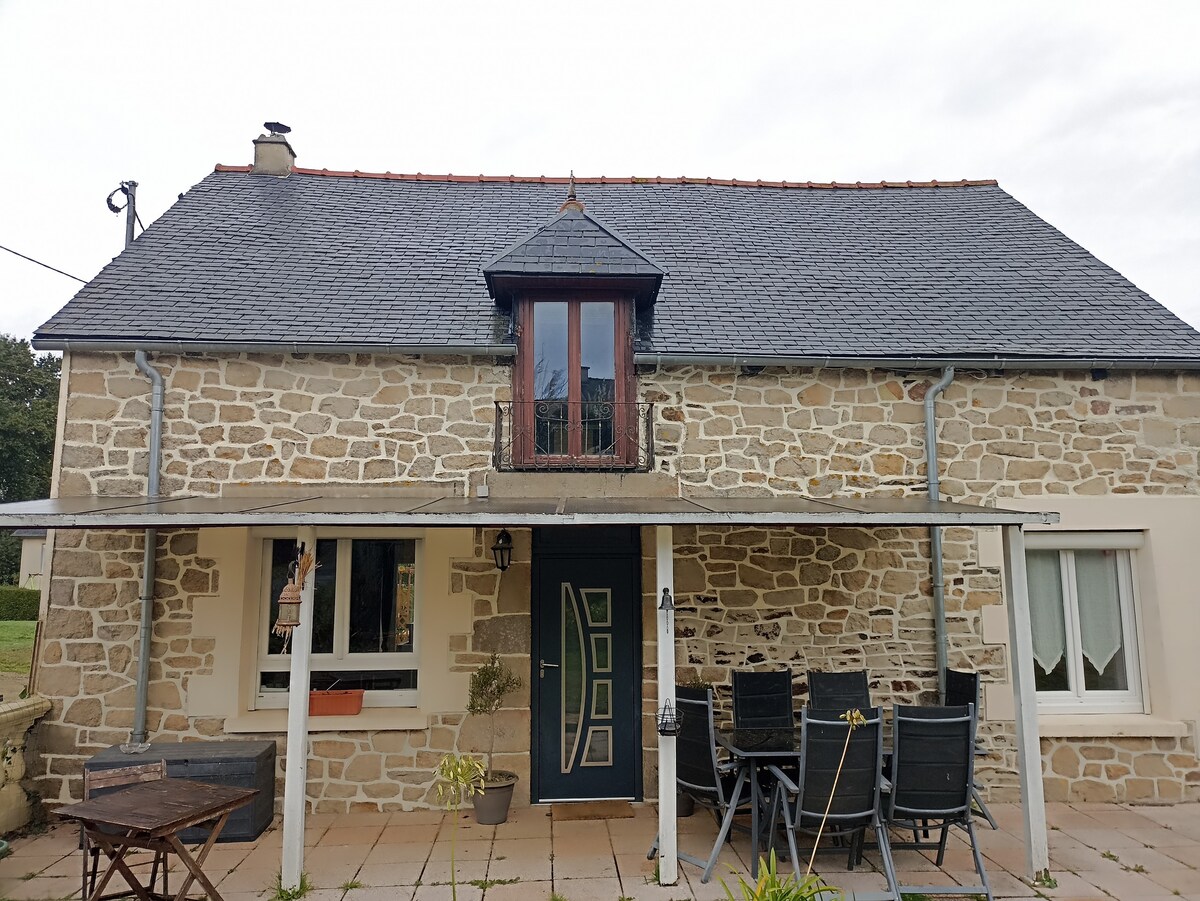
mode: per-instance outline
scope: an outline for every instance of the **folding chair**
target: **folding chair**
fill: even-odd
[[[944,706],[961,706],[972,705],[975,712],[977,728],[980,705],[980,681],[978,673],[947,669],[946,675]],[[998,824],[983,800],[981,792],[982,785],[978,780],[974,780],[972,786],[972,799],[979,812],[986,820],[992,829],[998,829]],[[984,753],[976,746],[976,756],[980,756]]]
[[[967,832],[980,884],[975,886],[899,886],[900,892],[930,895],[967,895],[983,893],[989,901],[993,898],[973,824],[971,799],[974,765],[975,717],[973,705],[951,707],[918,707],[897,705],[894,709],[892,775],[882,803],[884,826],[914,832],[914,842],[891,842],[884,831],[884,868],[891,868],[889,885],[895,876],[891,853],[895,849],[937,849],[936,864],[942,866],[950,827],[957,827]],[[939,830],[937,842],[919,841],[918,830]]]
[[[735,670],[732,674],[733,719],[735,728],[793,728],[795,723],[792,696],[792,680],[790,671],[757,672],[753,671]]]
[[[863,671],[835,672],[808,671],[809,705],[818,710],[836,710],[840,712],[855,708],[864,710],[872,706],[870,696],[867,673]]]
[[[777,781],[771,808],[772,846],[774,842],[776,818],[782,814],[794,871],[800,872],[802,865],[796,842],[796,831],[844,842],[843,847],[814,850],[848,850],[847,870],[852,870],[860,855],[866,830],[872,830],[881,848],[887,847],[879,814],[882,744],[882,713],[880,708],[860,709],[867,721],[851,731],[843,711],[806,708],[802,713],[802,739],[798,778],[776,767],[770,768]],[[884,872],[888,880],[888,892],[871,898],[900,901],[893,872]]]
[[[708,883],[722,847],[730,834],[735,814],[750,803],[748,795],[743,798],[742,791],[747,781],[747,770],[733,761],[718,761],[715,733],[712,689],[678,687],[676,697],[676,707],[680,720],[680,731],[676,738],[677,785],[712,813],[720,828],[708,860],[680,852],[679,859],[703,868],[702,882]],[[647,859],[653,859],[659,851],[660,836],[656,836],[647,854]]]
[[[94,795],[104,793],[112,789],[166,778],[166,761],[161,759],[154,762],[140,765],[104,770],[85,770],[83,782],[83,800],[90,800]],[[88,901],[103,901],[92,896],[97,879],[100,848],[89,843],[82,823],[80,829],[80,844],[83,851],[82,898]],[[161,851],[154,854],[148,887],[152,890],[161,867],[162,879],[162,894],[169,897],[166,853]],[[102,896],[105,898],[123,898],[131,894],[130,889]]]

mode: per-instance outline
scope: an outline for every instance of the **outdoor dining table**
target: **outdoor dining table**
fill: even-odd
[[[751,866],[751,878],[757,879],[759,852],[766,829],[770,829],[771,823],[763,827],[761,813],[764,806],[759,770],[772,764],[798,760],[802,743],[802,730],[799,725],[792,728],[738,728],[718,730],[716,734],[717,742],[729,752],[730,756],[748,768],[751,806],[751,832],[753,847]],[[739,797],[729,799],[734,808],[740,801]]]
[[[119,872],[139,901],[161,901],[166,898],[183,901],[193,882],[199,882],[211,901],[223,900],[202,869],[204,862],[232,812],[248,802],[259,793],[257,789],[247,789],[183,779],[167,778],[138,784],[57,809],[57,816],[80,821],[89,842],[101,849],[109,860],[108,866],[85,901],[99,901],[113,876]],[[144,886],[126,862],[125,857],[134,850],[162,851],[177,856],[188,872],[178,892],[168,896],[153,891],[154,885]],[[212,823],[210,835],[194,857],[179,839],[179,833],[188,827]]]

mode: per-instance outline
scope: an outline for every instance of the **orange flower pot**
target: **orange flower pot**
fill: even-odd
[[[309,691],[309,716],[357,715],[361,712],[363,703],[364,689],[338,690]]]

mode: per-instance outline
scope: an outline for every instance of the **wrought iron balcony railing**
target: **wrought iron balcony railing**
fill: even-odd
[[[499,470],[611,471],[650,471],[654,462],[653,427],[653,403],[584,402],[552,401],[496,402],[493,466]]]

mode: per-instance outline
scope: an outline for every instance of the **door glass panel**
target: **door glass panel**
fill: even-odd
[[[591,716],[595,719],[604,719],[611,718],[612,714],[611,702],[612,698],[612,679],[596,680],[593,684],[593,696]]]
[[[568,304],[564,302],[542,302],[534,305],[533,341],[534,345],[534,409],[536,454],[564,455],[568,453],[568,352]]]
[[[1123,552],[1111,550],[1074,550],[1085,689],[1090,690],[1128,690],[1127,666],[1125,661],[1118,566],[1118,554]]]
[[[412,650],[412,603],[414,543],[410,541],[356,540],[352,543],[351,565],[349,653],[392,653]]]
[[[563,773],[571,772],[580,740],[583,716],[585,669],[583,641],[583,627],[576,597],[570,583],[563,583],[561,588],[562,608],[562,633],[561,637],[562,657],[560,669],[562,708],[561,716],[562,726],[561,748]]]
[[[611,656],[611,635],[597,634],[591,637],[593,661],[593,671],[599,673],[606,673],[612,671]]]
[[[614,451],[615,351],[615,308],[613,302],[585,302],[580,304],[580,362],[582,453],[586,455],[612,455]]]
[[[1069,666],[1066,650],[1066,631],[1060,555],[1057,550],[1028,550],[1026,556],[1026,565],[1033,639],[1035,686],[1038,691],[1070,691]]]
[[[589,626],[611,626],[611,591],[607,589],[581,589],[581,593],[586,600],[586,610]]]
[[[612,727],[590,727],[588,731],[588,737],[584,752],[582,766],[601,766],[612,765]]]
[[[337,544],[335,540],[318,540],[317,545],[317,568],[315,577],[311,653],[333,653]],[[278,596],[289,579],[289,567],[295,563],[297,548],[294,540],[271,540],[271,572],[270,623],[274,623],[278,617]],[[268,631],[268,654],[283,654],[284,639]]]

